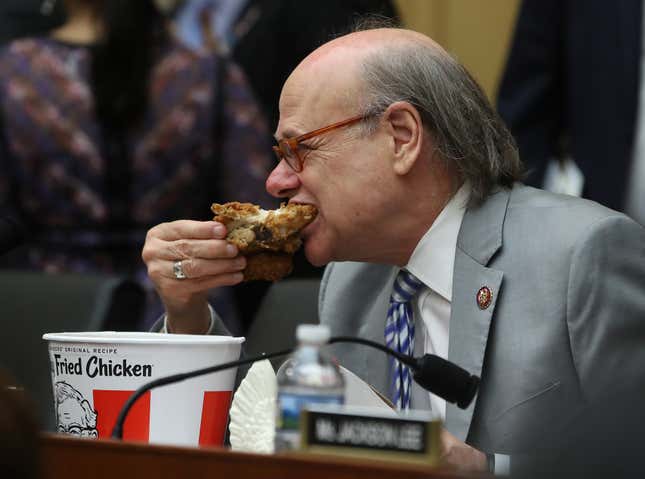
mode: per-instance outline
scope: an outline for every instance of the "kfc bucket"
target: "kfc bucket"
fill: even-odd
[[[87,333],[50,333],[42,336],[48,343],[57,425],[58,431],[81,436],[105,438],[109,437],[120,409],[132,392],[144,384],[161,377],[190,371],[238,359],[244,338],[239,337],[187,335],[138,332],[91,332]],[[123,439],[157,443],[188,445],[222,445],[236,372],[233,368],[227,370],[198,377],[148,391],[135,403],[126,420],[123,431]]]

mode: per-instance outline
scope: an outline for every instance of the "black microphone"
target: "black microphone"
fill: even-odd
[[[428,391],[451,403],[456,403],[459,408],[463,409],[467,408],[475,397],[479,384],[479,377],[472,375],[467,371],[454,363],[432,354],[427,354],[417,358],[401,354],[379,343],[360,338],[340,336],[330,338],[329,343],[345,342],[362,344],[376,348],[396,358],[411,369],[414,381]]]
[[[10,216],[0,216],[0,255],[3,255],[22,243],[25,239],[26,233],[24,228],[20,222]]]
[[[451,403],[456,403],[458,407],[464,409],[471,403],[477,391],[480,379],[453,363],[434,355],[428,354],[418,358],[399,353],[379,343],[365,339],[346,336],[337,336],[329,339],[328,344],[344,342],[366,345],[380,350],[396,358],[412,370],[414,380],[425,389]],[[153,388],[178,382],[195,377],[253,363],[260,360],[283,356],[294,353],[295,347],[272,353],[265,353],[255,356],[212,366],[192,371],[159,378],[143,385],[133,392],[121,409],[111,435],[112,439],[122,439],[123,427],[128,413],[138,398]]]

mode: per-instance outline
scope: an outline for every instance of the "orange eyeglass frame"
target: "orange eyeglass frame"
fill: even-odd
[[[329,125],[295,137],[283,139],[278,141],[278,145],[272,147],[279,161],[285,160],[290,167],[296,172],[301,172],[304,166],[304,162],[298,153],[298,147],[299,143],[312,138],[353,124],[364,120],[374,115],[360,115],[344,120]]]

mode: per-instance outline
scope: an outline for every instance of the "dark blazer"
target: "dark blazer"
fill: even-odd
[[[243,67],[253,88],[264,107],[272,128],[277,127],[279,96],[284,82],[296,66],[310,53],[334,36],[347,32],[360,15],[377,14],[392,18],[396,17],[397,13],[392,0],[309,0],[305,2],[298,0],[250,0],[242,12],[234,30],[241,36],[236,41],[233,53],[234,59]]]
[[[623,0],[616,2],[601,0],[523,0],[519,14],[515,34],[498,95],[498,109],[517,140],[521,156],[531,171],[527,183],[541,186],[548,158],[567,154],[573,157],[585,176],[584,196],[616,209],[622,209],[631,160],[635,133],[640,75],[642,4],[641,0]]]

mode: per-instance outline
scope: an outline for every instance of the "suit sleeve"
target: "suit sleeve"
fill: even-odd
[[[616,215],[599,221],[589,229],[583,241],[579,242],[573,253],[569,280],[567,314],[572,353],[580,382],[580,387],[585,399],[592,401],[618,390],[642,385],[645,372],[645,229],[623,215]]]
[[[565,73],[562,60],[564,53],[564,0],[524,0],[521,5],[509,54],[498,93],[498,111],[509,127],[517,142],[521,158],[527,167],[528,173],[527,183],[537,187],[542,185],[545,169],[549,158],[557,157],[562,148],[563,124],[562,98]]]

